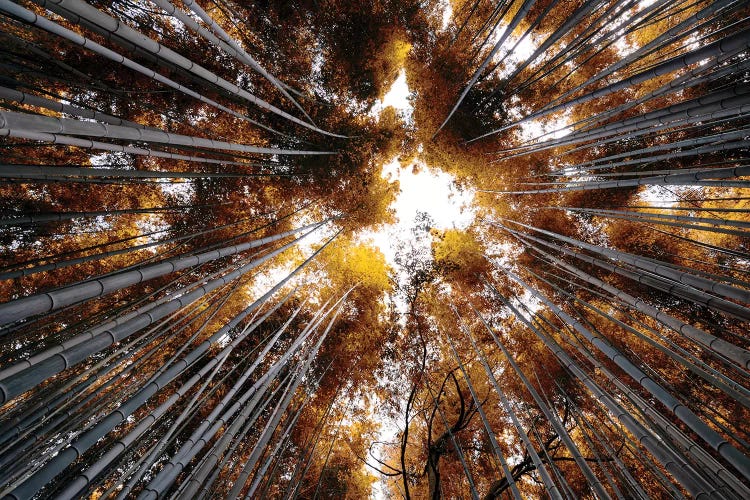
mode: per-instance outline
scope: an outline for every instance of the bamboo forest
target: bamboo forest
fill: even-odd
[[[7,499],[533,499],[750,499],[750,0],[0,0],[0,498]]]

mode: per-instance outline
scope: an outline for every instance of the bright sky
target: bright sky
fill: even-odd
[[[382,174],[386,179],[399,181],[400,190],[391,207],[394,211],[397,220],[395,224],[383,226],[380,230],[363,232],[360,237],[364,240],[369,240],[383,252],[389,264],[393,265],[396,249],[396,241],[410,238],[410,230],[414,227],[418,211],[428,213],[434,222],[434,227],[438,229],[457,228],[462,229],[467,227],[474,221],[475,211],[471,206],[474,196],[473,190],[460,190],[456,188],[453,177],[447,173],[431,169],[420,163],[417,168],[402,168],[396,159],[384,166]]]
[[[413,109],[408,99],[410,92],[407,82],[405,70],[402,67],[397,78],[390,89],[384,96],[382,101],[378,99],[372,108],[369,114],[374,117],[378,117],[385,108],[392,107],[396,109],[399,113],[407,122],[411,122]]]
[[[449,25],[451,21],[453,12],[450,2],[450,0],[445,0],[439,4],[442,9],[442,14],[441,19],[442,29],[445,30]]]

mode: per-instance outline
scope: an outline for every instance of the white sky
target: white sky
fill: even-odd
[[[449,25],[452,19],[453,12],[450,0],[445,0],[440,3],[440,7],[442,8],[442,15],[441,19],[442,29],[445,30]]]
[[[471,207],[474,196],[474,190],[460,190],[456,188],[453,176],[436,169],[431,169],[419,162],[416,174],[412,167],[402,168],[396,159],[384,166],[382,174],[386,179],[399,181],[400,189],[391,207],[395,211],[396,223],[382,226],[379,231],[365,231],[360,234],[360,239],[370,241],[383,252],[389,264],[394,265],[397,240],[408,238],[411,230],[414,226],[418,212],[427,212],[433,220],[435,229],[459,228],[464,229],[474,221],[475,209]]]
[[[407,84],[405,69],[402,68],[397,78],[390,89],[384,96],[382,101],[378,99],[373,106],[369,113],[372,117],[378,117],[385,108],[392,107],[396,109],[401,117],[407,122],[411,122],[413,109],[409,101],[410,90]]]

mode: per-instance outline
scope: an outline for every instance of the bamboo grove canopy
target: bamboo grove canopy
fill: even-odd
[[[0,0],[0,498],[65,498],[488,498],[750,498],[750,2],[743,0],[295,0],[273,2],[228,0]],[[470,223],[444,227],[424,208],[407,228],[396,212],[406,193],[389,171],[442,176],[469,202]],[[396,83],[408,89],[399,110],[387,103]],[[439,196],[425,187],[410,203],[423,208]]]

